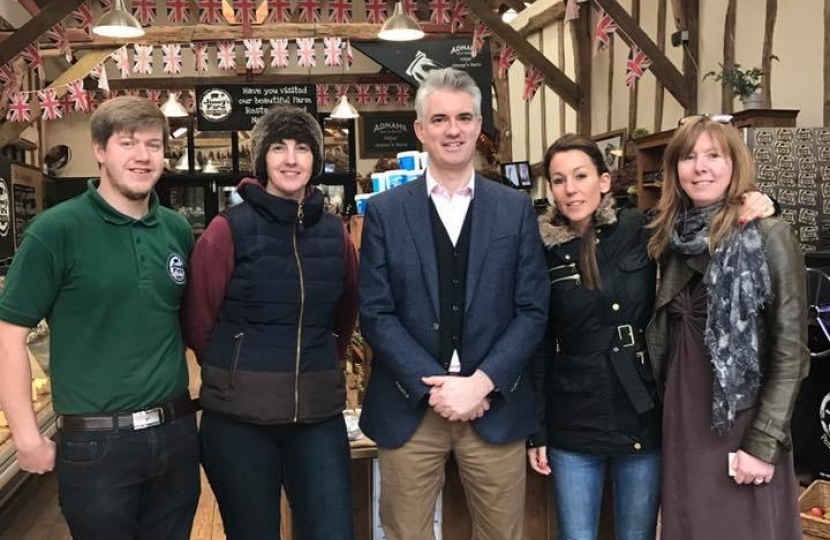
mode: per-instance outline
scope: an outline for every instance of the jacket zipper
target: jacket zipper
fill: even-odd
[[[559,278],[552,280],[551,283],[552,284],[556,283],[561,281],[574,280],[578,282],[581,280],[580,275],[576,274],[578,275],[572,275]]]
[[[232,390],[235,386],[235,381],[237,373],[238,367],[239,357],[241,352],[241,348],[242,342],[244,338],[244,332],[240,332],[234,335],[234,342],[233,357],[231,369],[230,386]]]
[[[294,393],[295,403],[294,422],[298,422],[299,402],[299,377],[301,353],[302,333],[302,329],[304,314],[304,310],[305,296],[303,271],[297,243],[297,232],[303,230],[303,204],[300,202],[293,238],[293,244],[295,259],[298,271],[300,290],[300,310],[297,331],[296,360],[295,363],[295,386]]]

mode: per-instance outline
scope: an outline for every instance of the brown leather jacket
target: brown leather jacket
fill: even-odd
[[[764,307],[759,340],[762,345],[761,357],[762,383],[758,392],[741,400],[738,407],[740,411],[757,406],[757,411],[752,426],[744,436],[741,445],[742,450],[766,462],[775,463],[782,448],[791,449],[790,421],[801,381],[807,375],[809,368],[809,352],[807,348],[807,320],[806,277],[804,259],[788,224],[780,219],[768,218],[759,223],[773,288],[772,297]],[[705,273],[709,263],[709,253],[690,257],[666,250],[660,262],[661,274],[655,306],[655,314],[647,328],[648,347],[659,394],[662,398],[670,360],[668,305],[697,273]]]

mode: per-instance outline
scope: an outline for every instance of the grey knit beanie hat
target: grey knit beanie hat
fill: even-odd
[[[318,121],[310,114],[304,110],[293,107],[279,106],[270,109],[258,119],[252,131],[251,160],[255,177],[263,184],[267,183],[266,157],[268,150],[273,143],[288,139],[307,144],[312,148],[313,162],[311,180],[323,173],[323,135]]]

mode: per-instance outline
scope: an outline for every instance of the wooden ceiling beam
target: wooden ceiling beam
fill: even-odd
[[[572,107],[578,110],[580,102],[580,89],[573,81],[553,64],[535,47],[519,34],[509,25],[503,22],[497,14],[490,10],[483,0],[465,0],[471,13],[488,26],[494,35],[511,47],[526,64],[536,67],[544,76],[546,84]]]
[[[649,37],[625,9],[615,0],[594,0],[616,23],[622,33],[629,38],[631,42],[642,50],[652,62],[650,69],[665,87],[677,100],[684,108],[688,108],[690,101],[690,92],[685,77],[673,64]]]
[[[85,0],[52,0],[47,6],[18,30],[8,39],[3,42],[3,46],[0,50],[0,65],[6,64],[20,53],[30,44],[35,41],[43,34],[72,13],[77,6]]]
[[[251,36],[243,36],[242,26],[236,25],[208,25],[204,24],[184,25],[158,25],[145,27],[145,36],[132,39],[115,39],[96,36],[88,43],[73,44],[73,48],[93,49],[101,47],[121,46],[125,44],[160,45],[172,43],[183,43],[213,41],[240,40],[249,38],[268,40],[268,39],[340,37],[363,41],[378,40],[377,35],[382,25],[367,23],[353,23],[347,24],[323,23],[311,24],[278,22],[252,26]],[[421,22],[421,26],[427,35],[427,39],[445,39],[449,31],[448,26],[431,23]],[[458,34],[467,34],[472,32],[472,25],[465,25]]]
[[[114,52],[118,48],[112,48],[89,52],[85,55],[50,84],[48,88],[55,88],[57,97],[61,97],[68,92],[67,84],[73,81],[84,77],[97,65]],[[27,122],[6,122],[0,125],[0,149],[17,140],[23,131],[40,117],[41,111],[37,106],[32,109],[31,119]]]
[[[558,2],[553,4],[538,14],[529,18],[527,22],[522,28],[518,29],[518,33],[525,38],[540,31],[552,24],[564,18],[566,7],[564,2]]]
[[[140,89],[188,89],[200,85],[266,84],[294,84],[301,83],[318,84],[398,84],[404,82],[401,78],[391,73],[348,73],[344,74],[330,74],[308,75],[304,74],[266,75],[254,77],[251,81],[245,81],[236,75],[226,76],[198,77],[176,77],[109,79],[109,85],[112,90]]]

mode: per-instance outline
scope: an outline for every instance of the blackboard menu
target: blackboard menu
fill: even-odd
[[[294,106],[305,110],[316,117],[317,113],[316,92],[316,84],[262,85],[252,84],[250,85],[204,85],[196,86],[197,118],[198,129],[202,131],[221,131],[250,130],[259,118],[272,106]]]
[[[366,158],[395,157],[398,152],[413,150],[419,150],[420,144],[414,131],[415,112],[396,112],[394,113],[366,113],[361,115],[361,157]]]

